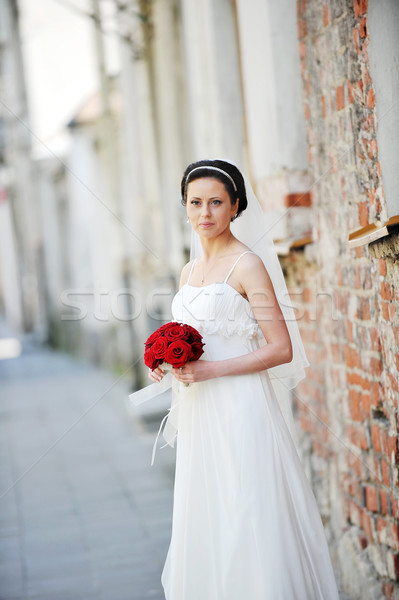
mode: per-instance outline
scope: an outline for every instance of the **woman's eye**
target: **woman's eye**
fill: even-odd
[[[200,201],[196,200],[192,200],[189,202],[193,205],[199,205],[200,203]],[[221,204],[221,201],[219,200],[216,200],[212,201],[212,204]]]

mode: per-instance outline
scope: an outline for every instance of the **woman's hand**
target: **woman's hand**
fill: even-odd
[[[157,367],[153,372],[150,368],[148,371],[148,376],[151,381],[155,383],[161,381],[165,374],[165,371],[159,367]]]
[[[187,362],[182,368],[172,368],[171,371],[175,378],[183,383],[188,384],[196,382],[200,382],[217,377],[215,370],[215,361],[200,360]]]

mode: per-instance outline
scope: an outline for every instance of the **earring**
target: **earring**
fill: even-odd
[[[186,223],[189,223],[189,218],[187,217]]]

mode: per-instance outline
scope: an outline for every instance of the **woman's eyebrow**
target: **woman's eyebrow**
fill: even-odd
[[[221,200],[221,197],[217,196],[209,198],[209,200],[213,200],[217,199]],[[202,198],[197,197],[193,196],[189,198],[191,199],[190,200],[196,199],[197,200],[202,200]]]

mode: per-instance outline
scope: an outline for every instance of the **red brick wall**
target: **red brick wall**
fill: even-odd
[[[384,196],[376,135],[377,109],[368,64],[367,0],[323,2],[319,0],[299,0],[297,4],[299,45],[310,170],[314,181],[311,191],[316,242],[304,251],[297,251],[285,260],[288,282],[294,292],[298,286],[304,290],[299,300],[303,314],[300,324],[311,366],[306,380],[298,386],[295,402],[307,467],[329,532],[337,549],[335,556],[347,587],[351,588],[350,573],[346,574],[345,555],[339,549],[341,535],[351,535],[358,555],[350,559],[353,581],[368,572],[387,598],[399,598],[399,546],[398,501],[399,297],[399,243],[396,238],[351,250],[347,243],[349,231],[385,216]]]

